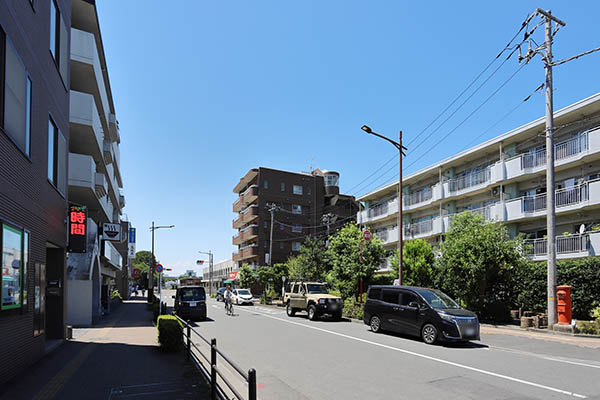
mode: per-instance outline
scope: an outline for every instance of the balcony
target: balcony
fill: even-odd
[[[114,160],[114,156],[112,142],[109,142],[111,141],[105,139],[103,143],[103,156],[105,164],[113,164]]]
[[[439,201],[442,197],[442,185],[438,183],[437,184],[427,187],[415,192],[408,195],[403,195],[403,211],[407,211],[422,207],[427,206],[431,204],[436,201]]]
[[[92,156],[83,154],[69,153],[69,164],[68,193],[69,199],[75,203],[82,204],[87,206],[91,216],[107,221],[112,217],[112,211],[105,201],[108,190],[107,182],[104,175],[96,172],[96,165]]]
[[[259,185],[252,185],[247,188],[244,192],[240,194],[239,198],[234,202],[233,207],[233,212],[238,212],[245,206],[253,203],[258,199],[259,191]]]
[[[389,228],[385,230],[378,231],[378,233],[376,230],[375,234],[378,238],[382,240],[384,245],[395,243],[397,243],[398,239],[398,231],[397,227],[393,228]]]
[[[359,223],[366,223],[384,220],[388,218],[392,217],[397,214],[398,210],[398,202],[396,198],[389,200],[385,201],[373,207],[363,211],[359,212]]]
[[[233,236],[232,240],[232,244],[235,245],[239,245],[252,239],[256,238],[258,235],[258,225],[251,225],[241,230],[240,231],[238,235]]]
[[[70,129],[69,148],[73,153],[91,155],[98,164],[103,158],[103,149],[104,135],[93,95],[72,90],[70,92]]]
[[[590,256],[600,255],[600,232],[587,232],[582,234],[577,234],[556,236],[555,246],[557,259],[580,258]],[[542,239],[525,240],[526,248],[526,255],[534,261],[542,261],[547,259],[547,238]]]
[[[600,180],[594,180],[567,188],[555,191],[555,207],[557,213],[577,210],[589,206],[600,204]],[[510,221],[523,218],[542,217],[546,215],[547,200],[546,198],[547,194],[538,194],[540,195],[522,197],[510,200],[505,203],[507,220]]]
[[[473,190],[479,189],[486,186],[491,180],[491,167],[486,167],[484,169],[474,172],[452,179],[447,182],[448,193],[453,196],[463,194]]]
[[[258,205],[252,205],[241,211],[238,218],[233,220],[233,228],[238,229],[247,224],[257,219],[259,215]]]
[[[109,128],[108,124],[110,111],[106,86],[104,80],[102,67],[96,44],[94,34],[77,29],[71,28],[71,90],[74,90],[92,94],[96,103],[104,132],[109,132]]]
[[[109,132],[111,140],[115,142],[120,143],[120,136],[119,123],[114,113],[110,113],[109,116]]]
[[[443,233],[443,220],[439,217],[433,218],[415,223],[411,223],[404,226],[403,233],[403,240],[406,240],[418,238],[422,238],[439,234]]]
[[[555,166],[563,165],[580,159],[588,154],[600,152],[600,128],[594,128],[587,131],[581,132],[574,137],[558,143],[554,144],[554,152]],[[521,154],[506,160],[506,179],[510,179],[518,177],[522,175],[540,172],[544,170],[546,166],[546,148],[532,151]]]
[[[232,253],[232,257],[233,261],[240,261],[255,257],[258,257],[258,245],[256,244],[252,244],[252,245],[241,247],[238,252],[236,252]]]

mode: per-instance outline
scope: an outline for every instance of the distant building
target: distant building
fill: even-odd
[[[309,173],[297,173],[260,167],[249,170],[232,189],[239,196],[233,204],[233,211],[239,214],[233,221],[233,228],[237,230],[237,234],[233,236],[232,243],[239,248],[231,257],[238,267],[246,263],[253,266],[264,265],[269,263],[271,217],[266,204],[276,204],[280,209],[274,213],[273,230],[273,250],[272,263],[281,263],[286,261],[289,256],[296,254],[307,236],[325,238],[327,229],[322,216],[330,213],[336,216],[330,223],[331,234],[344,224],[355,220],[358,207],[353,196],[339,194],[339,173],[332,171],[322,171],[317,169]]]
[[[213,291],[224,285],[224,282],[229,280],[234,281],[238,279],[238,275],[239,269],[235,262],[231,259],[215,263],[213,266],[212,278],[213,286]],[[202,281],[204,286],[209,287],[211,278],[210,270],[209,266],[206,266],[203,271],[203,276]]]

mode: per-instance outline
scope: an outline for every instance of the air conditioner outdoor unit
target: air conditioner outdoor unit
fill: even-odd
[[[499,194],[499,187],[494,187],[496,188],[492,188],[491,192],[492,196],[498,196]]]

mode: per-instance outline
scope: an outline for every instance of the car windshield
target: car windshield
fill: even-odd
[[[321,284],[309,284],[305,285],[307,286],[308,293],[313,294],[328,294],[328,290],[326,286]]]
[[[181,300],[184,301],[198,301],[205,300],[205,292],[203,288],[185,288],[181,289]]]
[[[459,309],[460,307],[454,300],[444,293],[440,291],[434,290],[417,290],[419,294],[423,297],[430,306],[435,309],[441,309],[445,308],[452,309]]]
[[[250,292],[247,290],[238,290],[237,293],[239,295],[250,295]]]

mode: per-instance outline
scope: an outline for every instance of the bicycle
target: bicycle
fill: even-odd
[[[231,298],[230,298],[226,300],[225,308],[227,316],[228,315],[234,316],[233,307],[233,303]]]

